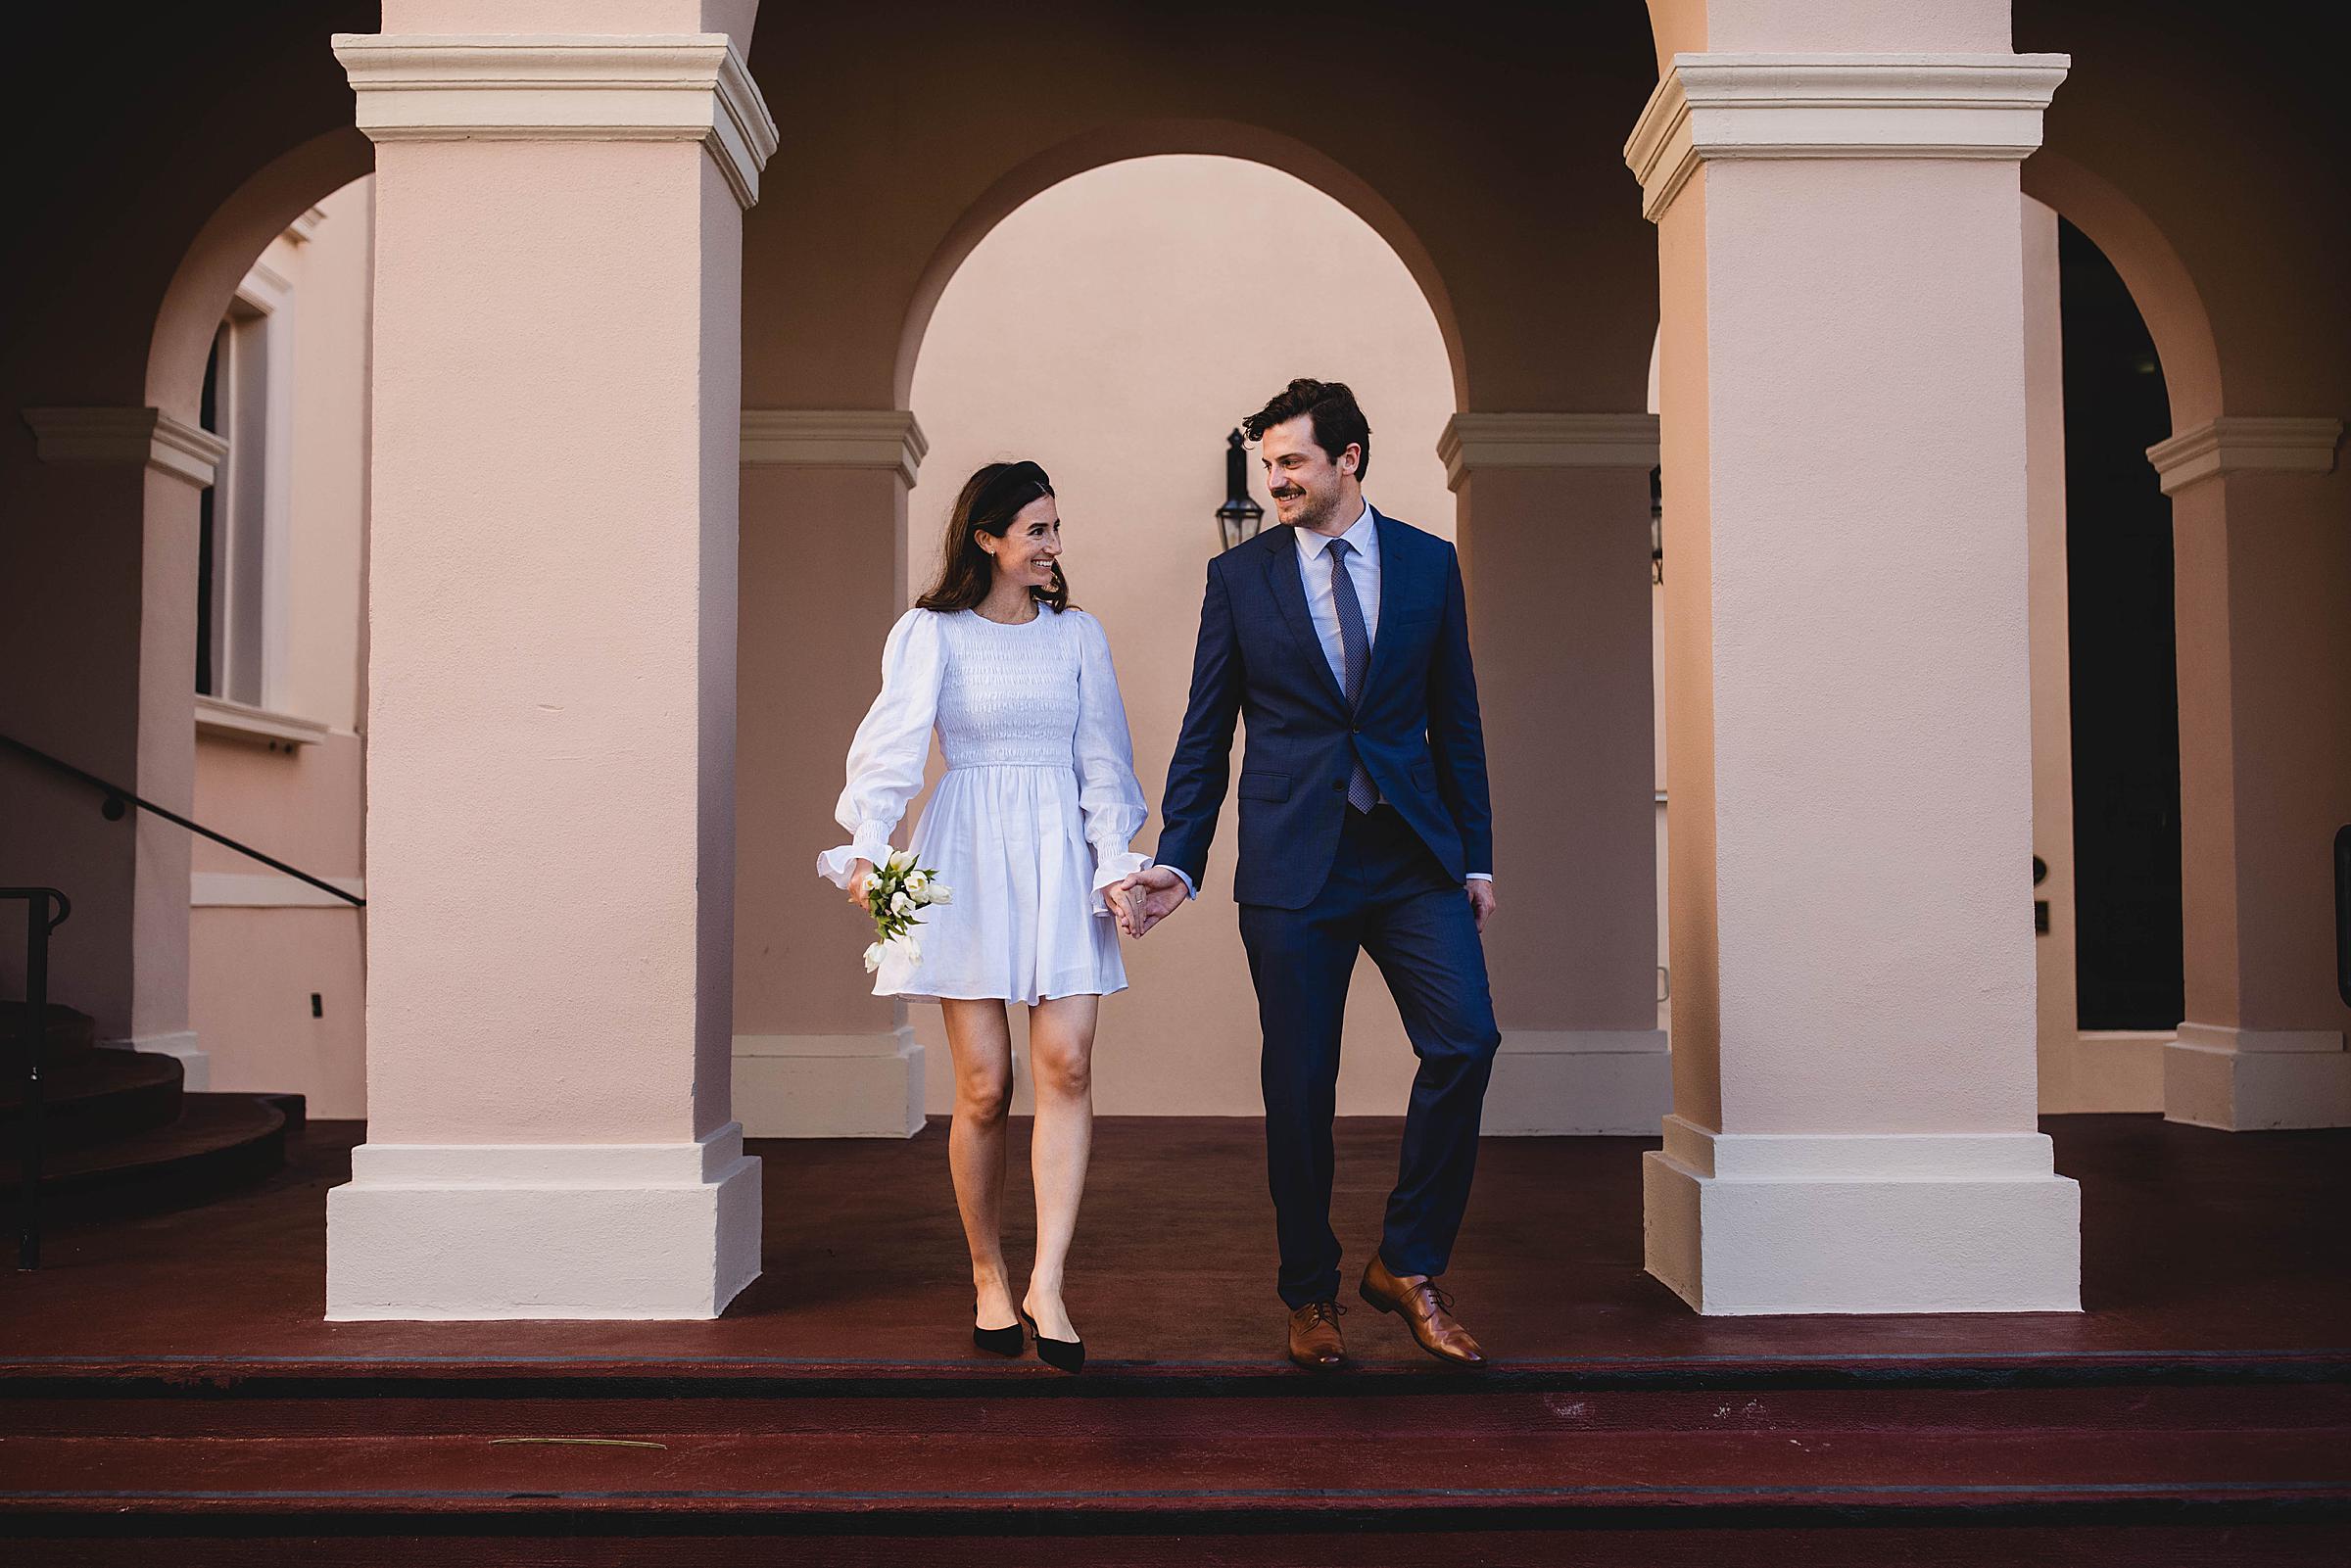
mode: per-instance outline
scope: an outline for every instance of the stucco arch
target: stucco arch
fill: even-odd
[[[2152,336],[2163,370],[2175,430],[2192,428],[2221,413],[2223,391],[2220,356],[2204,299],[2170,240],[2141,208],[2110,182],[2064,154],[2043,149],[2023,165],[2023,190],[2077,225],[2110,261],[2124,280]]]
[[[312,137],[266,164],[240,185],[201,227],[167,287],[155,320],[146,370],[146,404],[190,424],[196,421],[207,360],[214,334],[243,276],[273,238],[321,198],[374,169],[373,144],[353,125]]]
[[[1466,399],[1466,354],[1447,284],[1429,251],[1401,213],[1369,184],[1325,154],[1294,138],[1261,127],[1228,120],[1167,119],[1134,121],[1099,127],[1031,157],[1003,174],[958,216],[924,266],[908,303],[893,368],[893,386],[899,405],[907,404],[923,337],[940,298],[958,267],[991,229],[1032,198],[1089,169],[1140,158],[1174,154],[1223,156],[1261,165],[1291,174],[1348,208],[1372,228],[1406,265],[1433,313],[1446,349],[1457,404]]]

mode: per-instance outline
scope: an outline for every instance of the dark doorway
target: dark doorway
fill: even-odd
[[[2118,273],[2091,242],[2070,223],[2060,223],[2079,1024],[2084,1029],[2170,1029],[2183,1014],[2179,756],[2171,512],[2145,450],[2172,434],[2167,392],[2150,335]]]

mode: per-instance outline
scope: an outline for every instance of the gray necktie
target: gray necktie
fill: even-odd
[[[1347,702],[1352,710],[1360,705],[1368,672],[1370,643],[1359,598],[1345,562],[1354,547],[1343,539],[1333,539],[1326,548],[1335,609],[1341,635]],[[1377,802],[1377,793],[1358,752],[1347,789],[1347,803],[1359,812],[1369,813]]]

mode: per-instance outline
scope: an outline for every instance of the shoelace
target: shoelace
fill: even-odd
[[[1349,1309],[1345,1305],[1333,1301],[1309,1304],[1310,1323],[1330,1322],[1335,1326],[1336,1318],[1347,1313]]]
[[[1454,1305],[1454,1300],[1450,1294],[1430,1281],[1425,1281],[1415,1289],[1426,1292],[1436,1311],[1449,1314]]]

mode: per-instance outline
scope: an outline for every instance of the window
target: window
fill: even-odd
[[[228,446],[213,484],[202,496],[199,509],[196,685],[199,693],[262,708],[272,707],[283,654],[291,326],[291,289],[279,275],[258,263],[243,283],[216,334],[207,369],[200,419]]]

